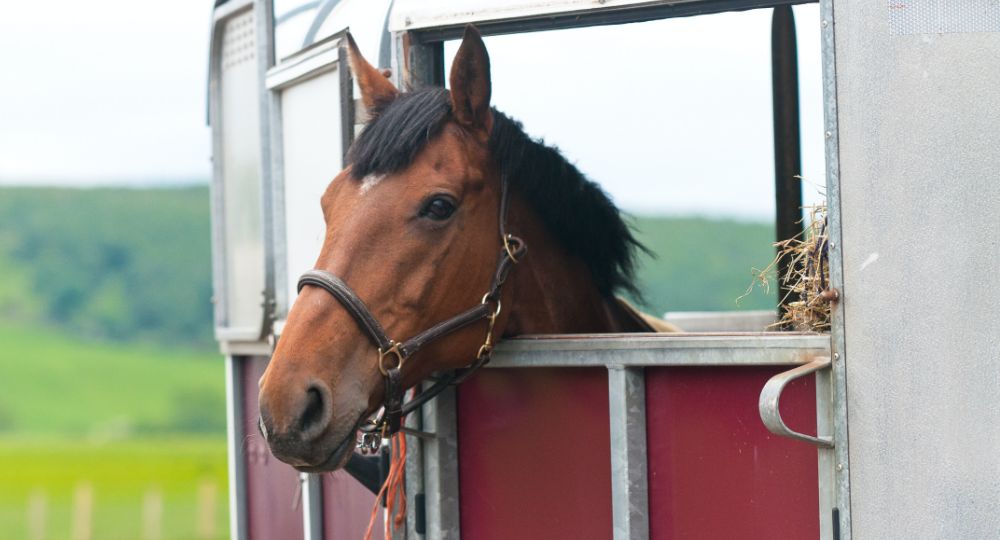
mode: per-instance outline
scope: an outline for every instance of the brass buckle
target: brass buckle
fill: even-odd
[[[388,370],[393,368],[397,369],[401,369],[404,362],[404,358],[401,351],[399,349],[400,344],[394,341],[390,340],[388,349],[384,350],[382,348],[378,348],[378,367],[383,376],[388,376]],[[389,354],[394,354],[397,359],[397,363],[395,366],[388,368],[384,366],[384,360]]]
[[[519,262],[514,254],[514,250],[511,246],[511,242],[514,238],[510,233],[502,237],[504,248],[507,255],[515,264]]]

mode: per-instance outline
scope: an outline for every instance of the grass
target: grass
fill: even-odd
[[[227,479],[225,430],[224,367],[221,356],[212,353],[150,346],[101,343],[70,337],[55,330],[0,324],[0,471],[0,538],[28,538],[28,500],[33,497],[45,498],[46,538],[70,538],[73,495],[80,486],[89,486],[93,494],[92,539],[140,539],[142,506],[146,495],[155,492],[162,498],[162,540],[201,539],[196,533],[199,489],[215,492],[213,538],[228,537]]]
[[[165,349],[152,346],[90,342],[45,329],[0,324],[0,425],[0,432],[15,432],[27,435],[58,434],[95,439],[124,437],[131,434],[180,431],[223,432],[225,423],[224,366],[221,356],[212,353]]]
[[[74,492],[81,486],[89,486],[93,494],[92,529],[94,539],[135,539],[141,537],[143,499],[149,492],[158,492],[163,500],[162,540],[198,539],[198,491],[204,483],[213,487],[215,501],[213,534],[208,538],[224,538],[228,536],[228,517],[225,442],[224,437],[183,437],[91,443],[60,438],[0,438],[0,528],[3,538],[28,538],[28,501],[33,495],[45,498],[45,533],[47,538],[70,538]]]

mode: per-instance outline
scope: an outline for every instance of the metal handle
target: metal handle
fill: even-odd
[[[808,363],[774,376],[767,381],[761,392],[759,402],[759,412],[761,419],[769,431],[777,435],[807,442],[823,448],[834,448],[833,438],[829,436],[811,436],[791,430],[784,422],[781,416],[779,406],[781,395],[785,387],[792,381],[820,370],[831,367],[830,357],[820,357]]]

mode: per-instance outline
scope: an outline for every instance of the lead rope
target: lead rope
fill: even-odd
[[[386,515],[384,521],[384,540],[392,540],[392,530],[402,527],[406,514],[407,505],[404,482],[404,470],[406,461],[407,449],[405,434],[401,431],[391,436],[390,443],[391,462],[388,474],[374,502],[364,540],[371,540],[375,522],[378,516],[380,506],[384,495],[386,502]]]

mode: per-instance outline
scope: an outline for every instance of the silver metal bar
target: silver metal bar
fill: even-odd
[[[761,419],[770,432],[778,435],[810,443],[822,448],[832,448],[834,445],[832,436],[824,435],[810,436],[790,429],[783,420],[780,413],[780,398],[785,387],[792,381],[830,367],[831,362],[829,357],[820,357],[808,363],[771,377],[764,386],[761,392],[759,400],[759,411]]]
[[[300,473],[299,477],[302,492],[303,540],[323,540],[323,511],[321,477],[316,474]]]
[[[407,436],[407,459],[405,465],[405,486],[408,509],[406,516],[406,537],[411,540],[417,540],[423,537],[423,532],[425,528],[424,520],[418,520],[417,515],[425,512],[424,503],[425,498],[424,477],[423,440],[414,436]],[[404,420],[406,429],[422,430],[422,414],[410,414]]]
[[[533,336],[506,340],[499,345],[489,366],[495,368],[524,367],[571,367],[592,366],[615,367],[666,366],[798,365],[807,361],[810,356],[827,355],[829,350],[829,336],[814,334],[769,333],[742,334],[610,334],[606,336]]]
[[[608,369],[612,491],[613,535],[614,540],[643,539],[649,535],[648,511],[647,454],[645,410],[645,385],[643,369],[615,366]]]
[[[243,443],[244,437],[242,386],[237,357],[227,356],[225,362],[226,413],[227,425],[227,457],[229,488],[230,538],[237,540],[245,540],[248,536],[247,532],[246,487],[246,472]]]
[[[424,457],[424,486],[426,495],[426,537],[445,540],[458,539],[460,534],[457,432],[456,397],[454,388],[449,388],[422,408],[423,429],[439,434],[437,438],[422,440],[422,446]]]
[[[834,435],[834,448],[818,448],[817,455],[818,495],[819,508],[820,540],[835,540],[833,518],[833,510],[836,506],[836,448],[838,441]],[[834,408],[831,370],[823,369],[815,372],[816,404],[816,433],[834,433]]]
[[[274,190],[272,153],[275,148],[271,133],[273,122],[281,117],[275,114],[274,109],[278,102],[278,95],[268,91],[266,85],[266,74],[274,63],[273,30],[273,0],[259,0],[254,3],[255,38],[257,69],[257,89],[259,96],[259,105],[260,132],[259,137],[260,151],[259,172],[260,176],[262,227],[265,261],[264,268],[263,315],[258,340],[264,341],[269,334],[274,320],[276,303],[275,296],[276,283],[275,274],[276,259],[275,252],[276,243],[274,222],[275,218],[274,197],[267,195]]]
[[[840,160],[834,0],[820,0],[821,54],[823,77],[826,185],[828,219],[830,286],[840,291],[844,290],[842,238],[842,219],[840,185]],[[843,300],[831,305],[831,324],[830,345],[833,364],[830,372],[833,414],[833,431],[835,443],[833,461],[834,493],[833,508],[820,510],[832,513],[836,510],[837,521],[831,521],[830,536],[842,540],[850,540],[852,536],[848,423],[846,380],[845,332]],[[820,485],[821,493],[829,487]],[[821,463],[825,453],[820,451]]]

